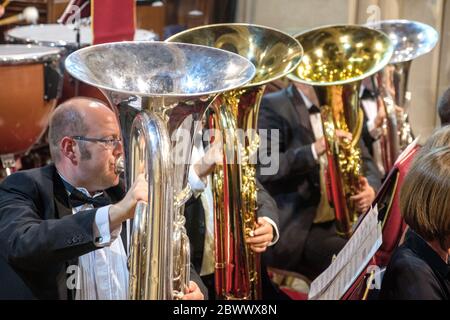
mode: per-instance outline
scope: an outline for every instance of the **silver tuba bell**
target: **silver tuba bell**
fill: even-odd
[[[130,276],[129,299],[171,299],[180,297],[189,281],[189,243],[184,226],[183,206],[191,194],[187,182],[187,175],[191,154],[193,138],[198,122],[219,93],[242,86],[253,78],[256,70],[249,61],[237,55],[222,50],[187,44],[152,42],[122,42],[92,46],[76,51],[66,59],[66,69],[76,78],[102,90],[119,117],[126,152],[125,163],[127,185],[130,186],[140,173],[145,172],[149,185],[148,205],[138,204],[133,222],[129,262]]]
[[[411,93],[408,89],[408,82],[411,64],[413,60],[431,51],[435,46],[439,39],[439,34],[435,29],[428,25],[419,22],[404,20],[386,20],[367,24],[367,26],[386,33],[394,47],[394,53],[388,65],[376,75],[372,77],[372,83],[375,90],[381,99],[377,99],[383,104],[379,107],[385,108],[386,118],[384,125],[384,132],[381,138],[382,146],[382,155],[385,172],[389,172],[400,153],[413,141],[413,134],[410,126],[407,112],[411,99]]]

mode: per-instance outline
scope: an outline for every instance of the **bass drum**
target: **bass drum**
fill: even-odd
[[[32,44],[42,46],[64,48],[65,50],[64,58],[62,60],[62,68],[64,68],[64,60],[69,54],[77,50],[77,33],[72,26],[68,25],[54,24],[42,24],[38,25],[29,25],[16,27],[6,32],[5,37],[7,42],[16,43]],[[78,85],[78,96],[85,96],[99,99],[108,104],[107,100],[99,89],[80,82],[76,81],[66,73],[64,73],[64,80],[62,96],[59,102],[62,102],[76,95]],[[86,47],[92,45],[92,34],[90,26],[80,26],[80,47]],[[158,40],[158,36],[154,32],[140,29],[136,29],[134,41],[151,41]]]
[[[62,73],[60,67],[61,49],[27,45],[0,45],[0,156],[4,167],[14,167],[14,156],[27,153],[40,139],[47,127],[50,114],[55,107],[61,93],[62,79]]]

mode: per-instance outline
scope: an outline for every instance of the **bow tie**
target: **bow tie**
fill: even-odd
[[[375,93],[367,89],[364,89],[362,94],[360,98],[360,99],[364,100],[365,99],[372,99],[376,98],[376,97]]]
[[[111,202],[109,198],[104,193],[101,195],[94,198],[95,197],[90,197],[86,195],[80,191],[76,189],[73,189],[70,194],[69,199],[72,207],[75,208],[82,205],[87,204],[92,204],[95,208],[105,206],[111,204]]]
[[[320,113],[320,109],[315,105],[313,104],[308,110],[309,114],[315,114]]]

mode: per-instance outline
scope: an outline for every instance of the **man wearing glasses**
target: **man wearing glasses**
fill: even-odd
[[[18,172],[5,179],[0,186],[0,290],[0,298],[72,299],[126,299],[128,284],[127,256],[125,252],[126,244],[122,224],[133,217],[136,202],[148,200],[148,186],[143,174],[138,177],[128,192],[124,195],[116,168],[117,161],[123,154],[119,125],[113,111],[99,101],[80,97],[67,101],[56,109],[49,124],[49,141],[50,151],[54,164],[41,168]],[[203,294],[196,282],[192,282],[185,299],[203,299]],[[199,277],[194,274],[191,278],[200,283]]]

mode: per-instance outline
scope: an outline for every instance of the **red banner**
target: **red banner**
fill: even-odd
[[[91,12],[93,36],[93,44],[133,40],[135,31],[135,16],[136,0],[91,0]]]

